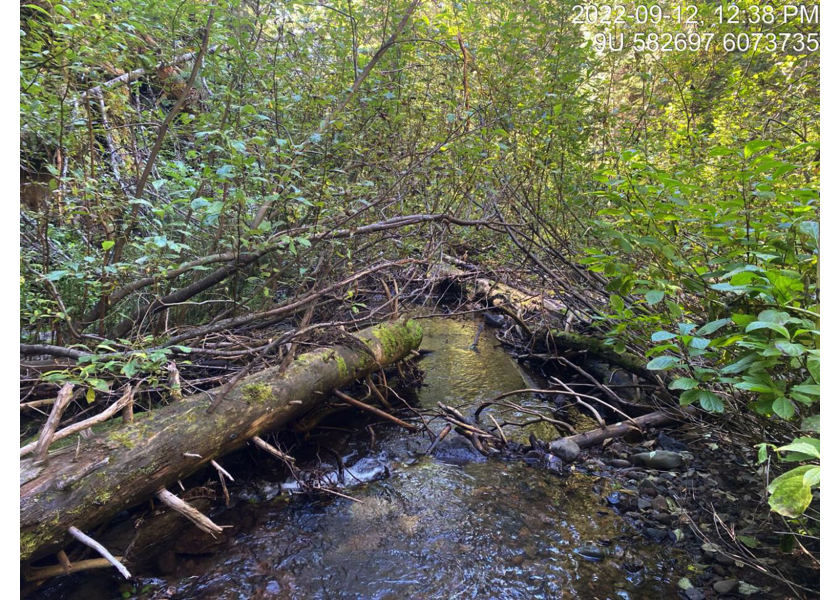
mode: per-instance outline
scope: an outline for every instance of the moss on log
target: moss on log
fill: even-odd
[[[211,415],[207,411],[213,398],[207,393],[200,393],[163,408],[137,415],[132,423],[108,428],[81,442],[78,453],[68,451],[51,456],[46,466],[34,467],[30,458],[21,460],[21,471],[29,474],[20,485],[20,561],[29,561],[55,552],[72,540],[66,531],[73,525],[84,532],[206,466],[212,460],[245,445],[251,438],[275,429],[302,415],[330,396],[333,390],[343,387],[385,365],[406,357],[422,340],[422,329],[416,321],[392,321],[354,334],[361,343],[323,348],[299,356],[281,376],[275,366],[243,378]]]
[[[619,353],[597,338],[574,333],[555,330],[551,330],[551,338],[556,347],[551,350],[558,348],[585,351],[593,356],[645,379],[658,383],[652,372],[646,368],[646,363],[637,357],[627,353]]]

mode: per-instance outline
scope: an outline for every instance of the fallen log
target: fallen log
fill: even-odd
[[[438,272],[438,277],[456,282],[461,292],[471,300],[487,299],[491,307],[505,307],[509,305],[526,310],[540,311],[545,310],[557,317],[568,319],[570,315],[570,309],[559,301],[541,294],[515,288],[503,283],[480,277],[476,277],[474,273],[470,273],[449,265],[441,265]]]
[[[552,329],[551,334],[551,339],[555,347],[550,350],[561,349],[584,351],[591,355],[633,374],[659,385],[660,383],[652,372],[647,369],[645,361],[629,353],[619,353],[596,337],[589,336]]]
[[[513,287],[490,279],[478,277],[474,274],[460,269],[454,266],[444,264],[439,268],[438,277],[456,282],[460,291],[471,300],[487,298],[491,306],[511,316],[526,332],[531,333],[513,309],[537,311],[543,310],[570,323],[573,316],[584,324],[589,324],[590,320],[585,316],[573,311],[559,300]],[[662,384],[652,372],[647,369],[645,361],[628,353],[619,353],[598,338],[552,328],[549,337],[553,345],[548,350],[564,349],[585,351],[589,354],[658,385]],[[464,267],[468,267],[467,263],[447,256],[446,260]]]
[[[206,392],[191,396],[163,408],[136,415],[131,424],[117,423],[80,442],[76,451],[55,451],[46,465],[34,466],[31,459],[21,459],[21,470],[32,473],[20,487],[20,561],[30,561],[56,552],[73,540],[69,528],[84,531],[105,522],[118,513],[148,498],[205,466],[215,459],[243,446],[254,437],[276,429],[303,414],[331,396],[333,391],[368,375],[380,367],[408,356],[422,341],[422,329],[415,321],[393,321],[352,334],[361,343],[326,347],[301,355],[280,375],[278,365],[244,378],[227,396],[214,413],[207,414],[213,398]],[[72,482],[59,490],[59,481]]]
[[[682,420],[687,415],[695,414],[695,410],[690,407],[682,407],[683,416],[676,412],[657,411],[634,419],[613,424],[601,429],[597,429],[564,438],[573,441],[581,448],[591,447],[609,439],[623,436],[633,431],[637,431]]]

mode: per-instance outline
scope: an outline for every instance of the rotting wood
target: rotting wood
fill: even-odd
[[[509,285],[486,278],[478,277],[473,273],[466,272],[449,265],[441,265],[437,274],[439,278],[456,281],[461,291],[472,300],[487,299],[490,306],[494,307],[498,304],[513,304],[525,310],[546,311],[555,316],[566,319],[568,308],[561,302],[543,295],[517,289]]]
[[[56,442],[77,433],[90,428],[109,419],[124,408],[128,403],[133,401],[133,391],[129,387],[121,398],[102,412],[85,420],[76,423],[60,430],[52,436],[52,442]],[[36,449],[37,442],[33,442],[20,448],[20,457],[23,457]]]
[[[574,333],[555,330],[551,330],[551,339],[555,347],[550,350],[563,349],[585,351],[591,355],[612,364],[658,385],[662,385],[654,374],[646,368],[646,363],[640,359],[628,353],[619,353],[599,339],[595,337]]]
[[[23,572],[24,579],[28,582],[40,581],[63,575],[68,575],[84,571],[95,569],[112,568],[113,564],[108,560],[104,558],[95,558],[74,562],[67,566],[61,564],[44,567],[31,568]],[[120,562],[124,558],[120,556],[113,557]]]
[[[217,525],[210,519],[200,511],[167,490],[161,488],[156,495],[163,504],[182,515],[195,524],[198,528],[214,537],[223,532],[223,527]]]
[[[609,439],[623,436],[633,431],[637,431],[682,420],[683,416],[676,412],[657,411],[637,418],[632,421],[625,421],[610,425],[603,429],[597,429],[565,438],[574,442],[581,448],[591,447]],[[687,415],[695,414],[695,410],[689,407],[681,409]]]
[[[210,403],[207,393],[197,394],[160,409],[135,415],[134,423],[124,425],[117,423],[82,441],[77,461],[73,462],[73,453],[58,453],[33,477],[22,484],[20,490],[20,560],[27,561],[55,553],[71,540],[68,528],[72,525],[81,530],[90,529],[203,467],[215,459],[241,447],[255,436],[273,430],[299,417],[331,396],[334,390],[348,385],[385,365],[404,358],[420,345],[423,331],[417,321],[402,320],[383,324],[353,334],[363,345],[337,345],[315,350],[298,357],[282,376],[276,377],[277,366],[247,376],[215,413],[208,415],[206,410]],[[95,476],[86,477],[62,492],[55,488],[55,481],[85,470],[107,456],[108,462],[96,469]],[[32,464],[29,458],[21,461],[22,469]],[[204,458],[184,458],[184,452]]]
[[[63,413],[72,400],[73,394],[73,384],[68,382],[63,385],[58,394],[49,416],[41,431],[34,450],[36,464],[45,461],[49,446],[53,439]]]

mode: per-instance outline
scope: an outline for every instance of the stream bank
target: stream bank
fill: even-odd
[[[299,465],[336,484],[343,495],[296,495],[297,483],[282,465],[255,452],[240,452],[230,458],[236,481],[228,484],[232,508],[209,513],[217,524],[230,527],[216,540],[191,527],[158,548],[154,558],[140,566],[132,583],[121,580],[111,569],[55,579],[36,597],[95,600],[121,597],[142,599],[255,598],[608,598],[638,600],[666,598],[767,597],[767,582],[757,585],[754,572],[712,542],[715,526],[706,516],[711,502],[724,523],[741,522],[749,508],[736,509],[747,490],[742,459],[720,453],[720,441],[690,429],[612,441],[602,447],[585,449],[575,464],[562,464],[540,449],[527,451],[531,434],[542,448],[565,433],[544,422],[520,428],[507,427],[513,445],[521,450],[486,458],[460,436],[450,434],[427,456],[430,440],[350,409],[332,414],[309,433],[285,440],[281,447],[292,448]],[[424,386],[397,391],[415,410],[431,413],[439,402],[471,414],[480,404],[500,394],[523,388],[546,387],[541,373],[513,359],[496,341],[493,329],[483,328],[476,341],[476,323],[470,319],[436,318],[423,320],[424,336],[418,365],[424,372]],[[685,463],[672,472],[632,464],[635,455],[653,451],[677,452]],[[514,398],[520,406],[545,409],[547,401],[523,394]],[[567,415],[581,432],[594,426],[592,420],[572,412]],[[527,421],[528,415],[512,412],[504,416],[509,421]],[[437,434],[445,423],[432,419],[428,425]],[[730,460],[741,460],[737,476]]]
[[[259,457],[247,476],[228,484],[235,505],[213,517],[217,524],[234,526],[216,541],[190,529],[170,544],[129,584],[108,570],[59,579],[39,595],[44,598],[288,598],[332,598],[571,597],[660,598],[675,595],[685,556],[650,540],[638,544],[636,531],[594,493],[599,477],[582,476],[566,478],[524,462],[518,457],[489,459],[476,452],[462,436],[450,435],[427,457],[428,439],[390,425],[374,424],[372,440],[363,415],[345,412],[330,418],[295,453],[299,463],[317,461],[337,465],[328,447],[340,455],[346,468],[344,493],[361,502],[339,497],[297,497],[288,493],[288,471]],[[423,349],[431,352],[418,362],[425,373],[425,384],[406,400],[420,409],[432,409],[439,401],[467,411],[501,393],[534,385],[534,375],[523,369],[499,345],[488,328],[482,332],[474,351],[475,325],[469,320],[425,319]],[[542,423],[536,430],[547,441],[560,434],[545,430]],[[444,423],[432,421],[431,428],[439,432]],[[545,402],[521,397],[522,404]],[[243,464],[256,459],[245,455]]]

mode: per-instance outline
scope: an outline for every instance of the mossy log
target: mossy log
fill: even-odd
[[[557,330],[551,330],[551,339],[555,347],[549,350],[565,349],[585,351],[592,356],[611,364],[637,376],[658,384],[654,374],[648,370],[644,361],[628,353],[619,353],[599,339],[595,337]]]
[[[34,466],[31,459],[21,460],[21,471],[20,502],[20,561],[29,561],[54,553],[71,541],[67,528],[73,526],[85,532],[204,467],[212,460],[240,448],[252,438],[278,428],[300,416],[330,397],[333,391],[368,375],[383,365],[400,360],[421,344],[422,330],[417,321],[391,321],[353,334],[359,343],[336,345],[306,353],[295,359],[284,373],[278,374],[279,367],[272,367],[242,379],[212,414],[206,411],[213,400],[209,393],[200,393],[163,408],[136,415],[132,423],[107,428],[84,440],[53,453],[45,465]]]
[[[465,296],[474,301],[487,298],[491,306],[496,307],[503,306],[537,312],[545,310],[557,317],[565,319],[569,317],[569,309],[559,300],[540,294],[512,287],[506,284],[485,278],[477,277],[470,273],[449,265],[441,265],[437,277],[456,281],[460,290]]]
[[[559,300],[512,287],[486,278],[470,277],[470,273],[449,265],[441,265],[439,272],[439,276],[456,281],[461,292],[472,300],[488,297],[490,305],[510,314],[509,310],[545,311],[568,322],[570,315],[569,309]],[[591,355],[654,383],[659,383],[653,373],[646,368],[646,363],[640,359],[627,353],[620,354],[598,338],[560,330],[552,329],[549,334],[555,346],[547,349],[553,352],[558,349],[568,349],[586,351]],[[537,339],[542,340],[543,336],[538,334]]]

